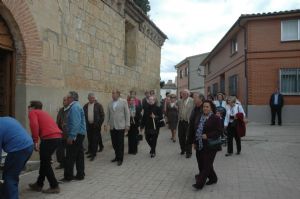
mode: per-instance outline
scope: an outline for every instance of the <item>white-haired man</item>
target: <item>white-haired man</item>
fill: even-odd
[[[188,143],[187,138],[188,140],[188,133],[189,121],[191,113],[194,107],[194,103],[192,98],[188,96],[190,95],[190,93],[188,89],[185,89],[181,91],[182,100],[181,98],[178,102],[179,117],[178,130],[178,134],[179,142],[181,150],[181,155],[182,155],[186,154],[186,158],[190,158],[192,154],[192,145]]]

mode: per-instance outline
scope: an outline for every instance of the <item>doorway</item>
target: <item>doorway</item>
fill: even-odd
[[[14,56],[14,48],[12,36],[6,23],[2,17],[0,15],[0,116],[14,116],[14,111],[15,99],[14,101],[15,83]]]

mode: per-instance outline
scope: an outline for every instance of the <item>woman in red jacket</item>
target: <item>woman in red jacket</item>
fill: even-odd
[[[195,131],[189,133],[192,133],[191,138],[194,144],[193,144],[196,151],[196,154],[199,171],[199,174],[195,176],[196,180],[196,184],[192,186],[197,189],[202,189],[205,184],[209,185],[217,183],[218,178],[214,170],[213,164],[217,151],[220,150],[221,145],[210,146],[208,141],[217,140],[220,138],[222,132],[221,119],[215,115],[215,106],[212,101],[206,100],[203,103],[203,113],[201,117],[199,122],[198,127]]]
[[[56,179],[53,170],[51,166],[51,157],[57,148],[61,143],[62,135],[62,131],[58,127],[56,123],[48,113],[42,110],[41,111],[43,104],[39,101],[31,101],[28,107],[29,111],[29,119],[32,136],[34,143],[34,147],[35,151],[39,151],[40,158],[40,162],[39,175],[37,180],[35,183],[29,184],[30,189],[36,191],[41,191],[45,193],[59,193],[60,191],[57,180]],[[47,176],[50,186],[50,188],[42,191],[42,188],[44,184],[44,181]],[[38,143],[40,138],[40,144]]]

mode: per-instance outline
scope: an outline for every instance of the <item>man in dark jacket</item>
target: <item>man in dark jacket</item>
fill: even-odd
[[[85,104],[83,108],[84,110],[85,115],[87,132],[88,140],[88,150],[86,153],[90,159],[92,161],[93,161],[96,155],[98,147],[98,143],[100,143],[100,151],[104,150],[103,149],[103,146],[101,132],[101,127],[105,116],[102,105],[96,101],[94,93],[90,93],[89,92],[88,97],[89,102]]]
[[[275,125],[275,119],[277,113],[278,119],[278,125],[280,125],[282,124],[281,115],[281,111],[284,104],[284,101],[282,93],[281,95],[278,88],[275,92],[271,95],[269,104],[270,104],[272,118],[271,121],[271,125]]]
[[[66,147],[67,131],[67,120],[68,108],[67,110],[68,105],[67,101],[67,97],[64,97],[63,100],[63,107],[61,107],[57,115],[56,124],[57,122],[58,127],[62,130],[63,136],[62,141],[58,148],[56,150],[56,154],[57,162],[60,164],[54,169],[60,169],[64,168],[65,160]]]

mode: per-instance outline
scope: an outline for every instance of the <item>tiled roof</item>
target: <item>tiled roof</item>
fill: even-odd
[[[242,16],[242,18],[249,17],[253,17],[268,16],[281,15],[286,14],[299,13],[300,11],[300,9],[297,9],[293,10],[281,11],[275,12],[277,11],[273,12],[261,13],[245,14],[243,14],[239,17],[241,18]]]

